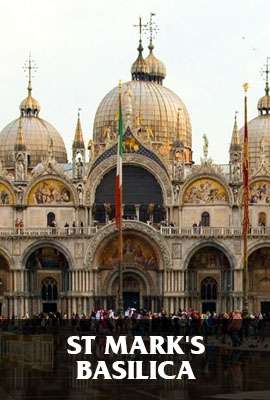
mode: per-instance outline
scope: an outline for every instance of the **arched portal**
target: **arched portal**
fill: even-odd
[[[162,286],[160,282],[161,277],[160,273],[161,255],[155,243],[145,236],[138,232],[132,231],[124,232],[123,239],[123,261],[122,265],[123,275],[123,295],[124,307],[129,308],[160,309],[161,305],[161,291]],[[94,260],[94,264],[97,271],[97,277],[98,285],[95,297],[95,303],[96,307],[104,307],[117,309],[119,298],[119,245],[117,235],[113,234],[103,240],[96,252]]]
[[[162,189],[154,176],[143,167],[131,165],[124,165],[123,168],[123,217],[127,219],[135,219],[145,221],[149,220],[155,223],[159,223],[164,218]],[[100,183],[97,188],[95,196],[95,203],[93,209],[93,216],[96,221],[103,223],[114,218],[115,211],[114,207],[115,199],[115,178],[116,172],[115,168],[104,175]]]
[[[224,311],[230,308],[229,303],[229,295],[233,288],[233,278],[232,271],[229,259],[221,249],[210,245],[208,245],[199,249],[191,258],[188,265],[186,288],[190,296],[190,306],[191,306],[204,312]]]
[[[70,289],[68,275],[69,266],[68,261],[63,252],[53,246],[46,245],[46,246],[35,248],[28,257],[26,261],[26,268],[28,271],[27,278],[28,276],[27,286],[30,293],[38,295],[39,303],[40,307],[38,307],[39,311],[46,312],[56,312],[58,308],[59,298],[59,293],[65,293]]]
[[[251,303],[251,308],[256,312],[261,312],[266,313],[270,315],[270,247],[262,247],[257,249],[250,254],[248,259],[249,283],[248,287],[249,289],[249,300],[252,304]]]

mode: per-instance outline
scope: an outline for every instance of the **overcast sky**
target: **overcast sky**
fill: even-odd
[[[160,27],[155,43],[155,55],[166,63],[167,73],[164,85],[176,92],[186,104],[190,114],[193,131],[193,147],[195,160],[199,160],[202,152],[202,134],[208,135],[210,156],[218,163],[228,162],[228,152],[235,110],[239,110],[239,126],[243,123],[243,95],[242,84],[246,81],[250,82],[249,101],[249,119],[257,115],[257,99],[264,94],[264,82],[260,72],[270,51],[269,0],[135,0],[0,0],[0,26],[1,48],[0,79],[0,123],[1,129],[18,116],[18,105],[25,96],[27,83],[22,67],[30,51],[39,68],[33,81],[33,95],[41,104],[41,116],[54,125],[63,136],[69,153],[71,148],[78,106],[82,108],[81,116],[85,142],[91,137],[95,112],[100,101],[117,83],[119,79],[130,80],[130,67],[137,55],[138,34],[133,26],[140,15],[147,21],[151,12],[157,13],[155,19]],[[147,48],[147,37],[143,46]]]

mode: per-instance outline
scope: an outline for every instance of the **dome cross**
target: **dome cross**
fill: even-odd
[[[145,31],[149,33],[148,40],[149,38],[149,44],[148,49],[149,47],[150,52],[152,52],[154,48],[153,41],[154,38],[156,33],[157,33],[159,29],[157,23],[153,21],[153,17],[157,14],[151,12],[150,14],[150,18],[148,23],[146,24]]]
[[[34,77],[33,72],[36,72],[38,68],[35,63],[31,56],[31,52],[30,51],[28,59],[25,63],[23,67],[23,69],[26,74],[28,81],[28,85],[27,89],[28,91],[28,95],[31,96],[32,88],[32,78]]]

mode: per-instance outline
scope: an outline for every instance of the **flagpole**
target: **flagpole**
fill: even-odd
[[[118,308],[119,312],[122,317],[123,313],[123,238],[122,215],[122,157],[123,145],[122,141],[123,137],[123,132],[122,109],[121,101],[122,89],[122,84],[120,80],[118,87],[119,105],[118,128],[118,139],[117,164],[118,186],[118,200],[117,221],[116,221],[118,228],[118,236],[119,258],[119,265],[118,269],[119,279],[119,285]]]
[[[243,153],[243,310],[246,314],[248,311],[248,243],[249,221],[249,163],[248,140],[248,132],[247,109],[247,97],[248,85],[246,82],[243,86],[245,94],[244,99],[244,130]]]

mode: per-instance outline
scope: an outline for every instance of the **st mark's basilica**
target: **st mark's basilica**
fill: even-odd
[[[208,141],[204,136],[203,155],[199,164],[194,164],[192,154],[192,129],[188,111],[179,96],[166,87],[166,66],[155,54],[151,37],[146,56],[140,39],[137,58],[131,66],[131,81],[122,84],[122,105],[124,125],[123,186],[123,292],[124,306],[157,310],[163,308],[170,312],[191,307],[201,311],[222,311],[242,308],[243,295],[242,196],[242,147],[243,129],[238,129],[236,117],[232,123],[231,144],[228,150],[229,164],[216,166],[208,156]],[[70,315],[74,312],[89,314],[94,307],[116,308],[119,294],[117,233],[114,221],[114,184],[116,169],[118,106],[118,87],[112,88],[101,101],[97,108],[90,140],[85,142],[79,114],[77,120],[72,149],[72,162],[68,162],[63,138],[53,125],[43,119],[41,105],[32,95],[31,62],[29,58],[29,79],[26,98],[20,103],[20,111],[15,120],[7,124],[0,133],[0,315],[19,317],[57,310]],[[249,309],[254,312],[270,311],[270,102],[267,67],[265,93],[258,101],[258,115],[248,123],[250,168],[250,223],[248,243],[248,289]]]

